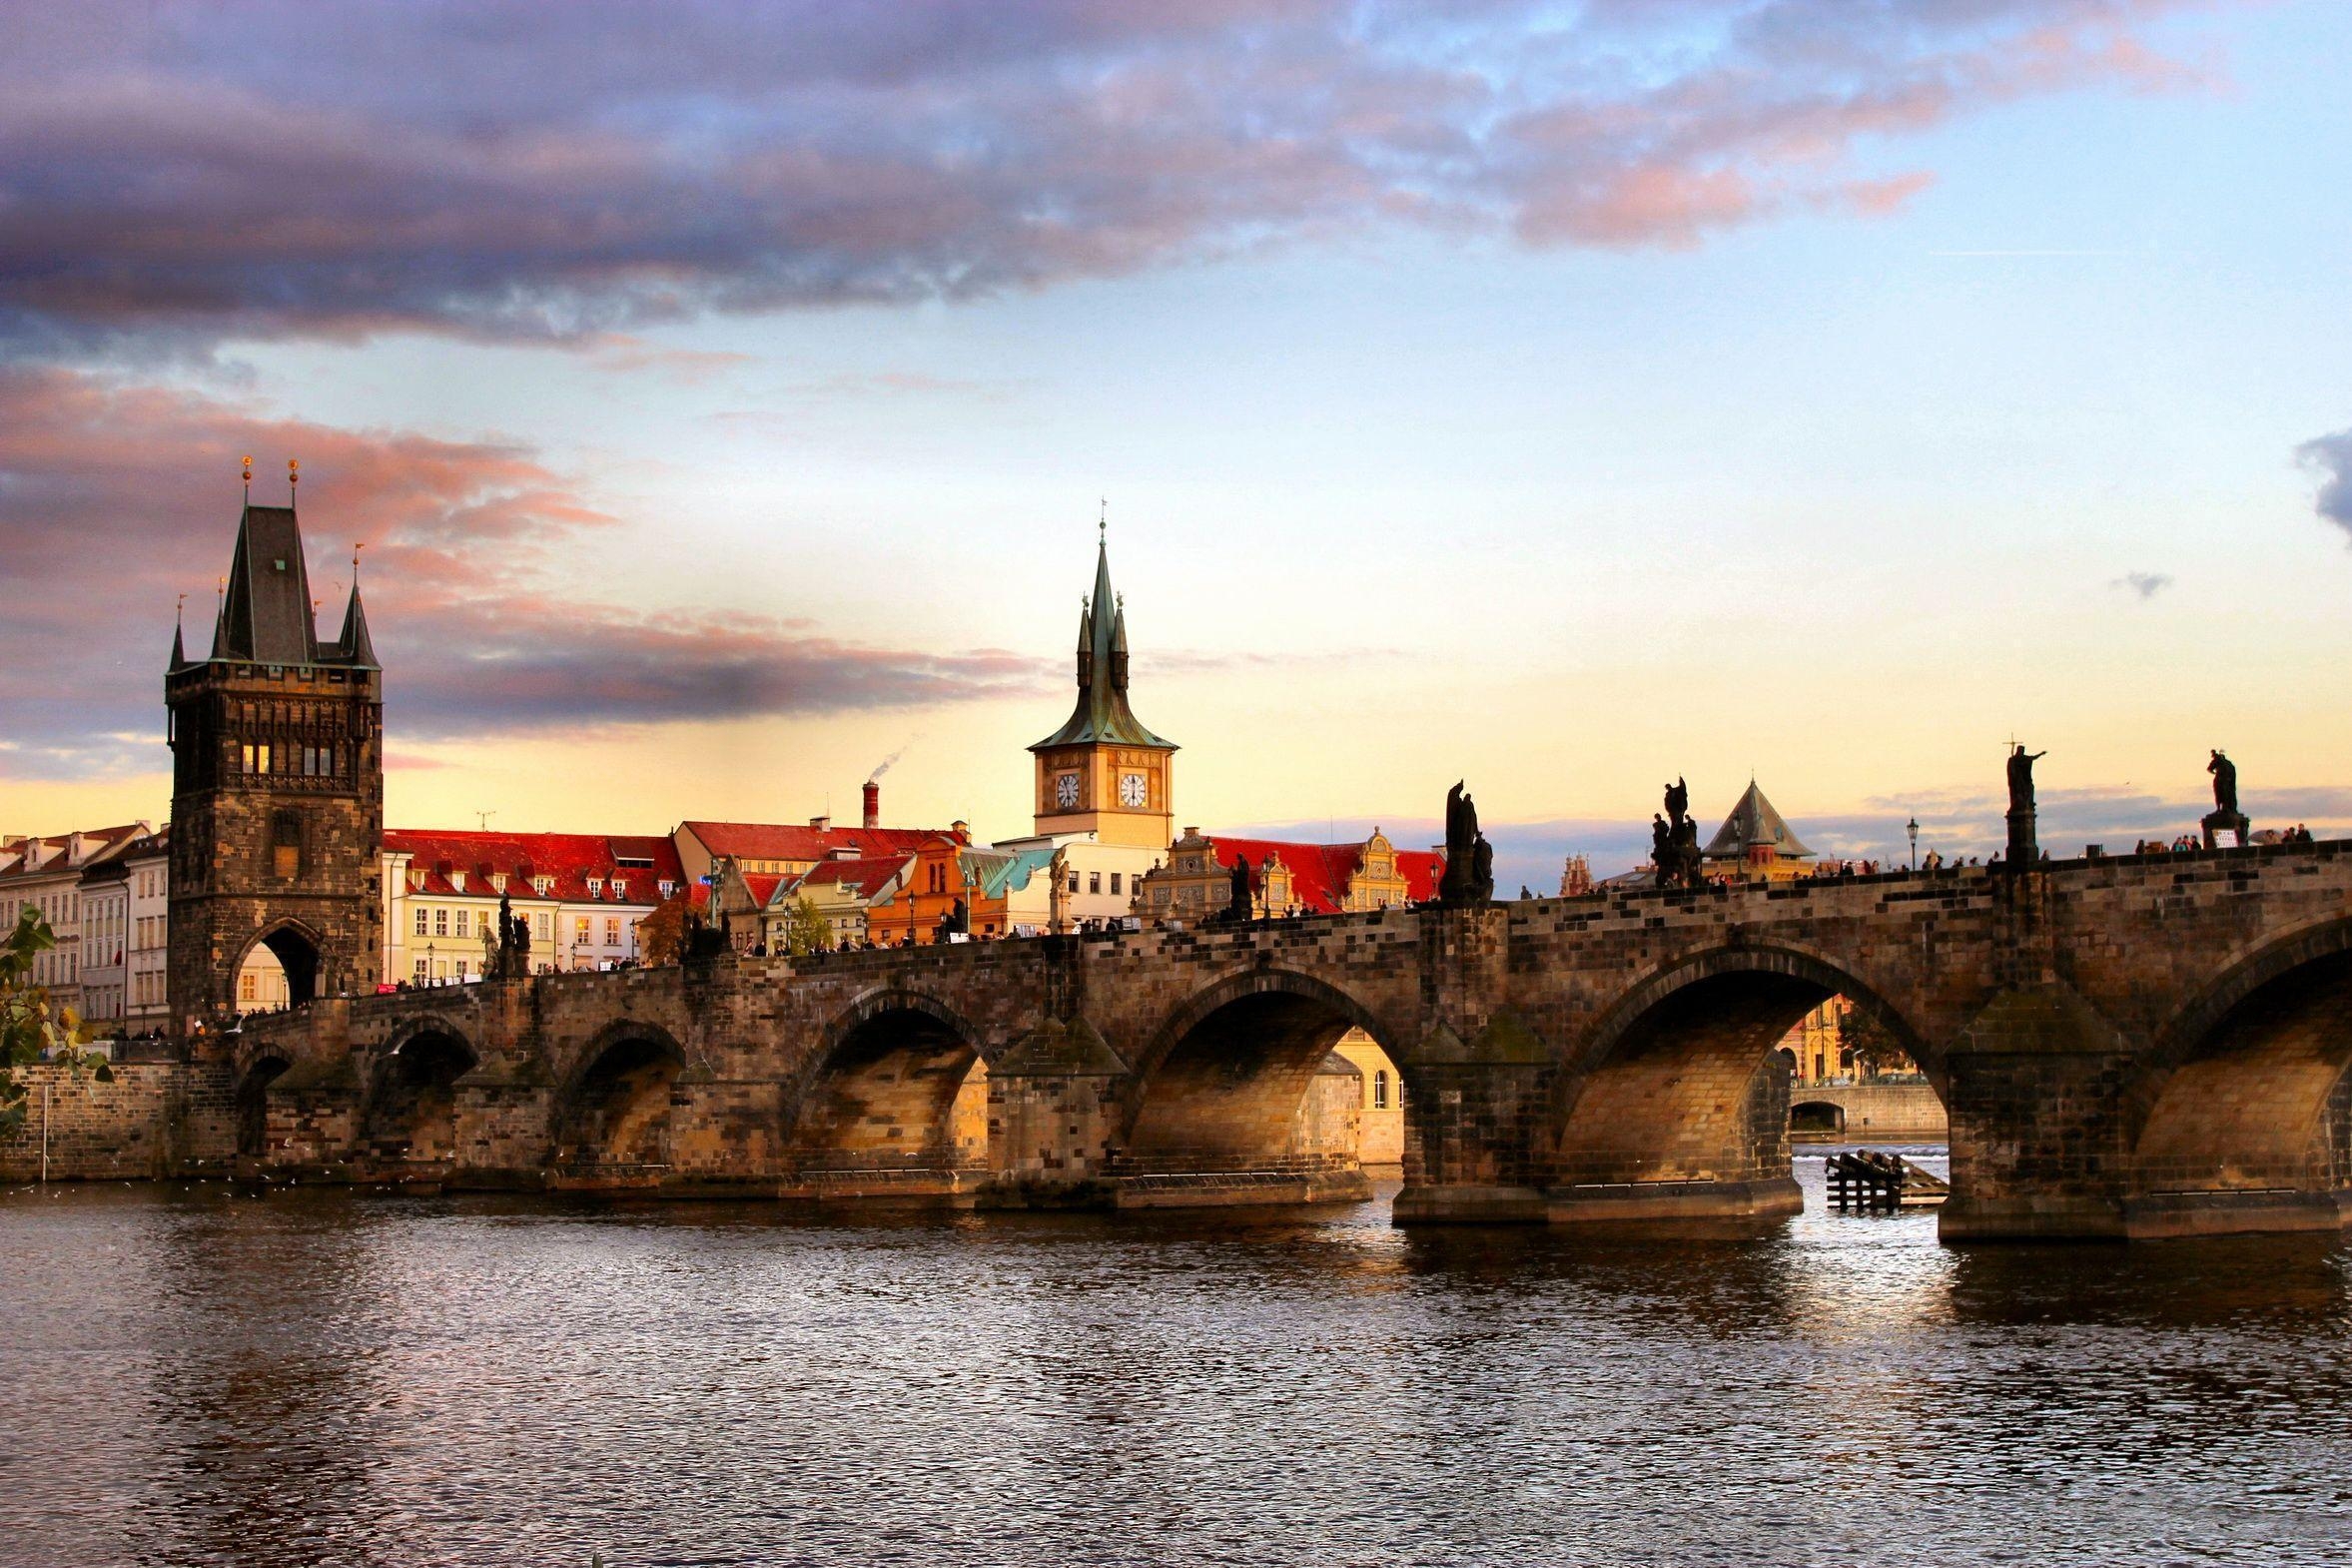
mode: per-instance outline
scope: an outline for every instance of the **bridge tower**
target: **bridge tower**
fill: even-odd
[[[1077,698],[1073,713],[1058,731],[1030,747],[1036,759],[1036,832],[1041,835],[1093,833],[1100,843],[1164,852],[1173,840],[1172,763],[1176,746],[1151,732],[1134,716],[1129,699],[1129,652],[1123,602],[1113,589],[1105,544],[1100,542],[1094,591],[1082,611],[1077,650]]]
[[[248,503],[244,509],[208,657],[190,659],[177,628],[166,680],[169,740],[174,755],[167,994],[177,1034],[210,1033],[238,1009],[237,976],[256,945],[267,946],[285,969],[291,1002],[375,988],[383,949],[378,881],[383,814],[382,681],[355,572],[342,632],[333,642],[319,639],[296,510]]]

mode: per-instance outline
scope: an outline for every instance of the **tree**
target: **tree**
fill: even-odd
[[[828,950],[832,946],[834,934],[831,922],[820,910],[812,898],[804,894],[790,906],[785,931],[784,949],[788,956],[797,957]]]
[[[53,1011],[45,988],[30,983],[37,955],[56,946],[54,933],[36,908],[27,904],[0,949],[0,1138],[15,1134],[25,1123],[27,1090],[16,1071],[46,1059],[65,1066],[77,1074],[90,1070],[98,1082],[112,1082],[112,1073],[104,1059],[80,1049],[85,1040],[80,1019],[71,1008]]]
[[[688,896],[684,890],[662,903],[637,925],[638,961],[648,966],[678,963],[683,955]]]
[[[1840,1022],[1840,1047],[1842,1054],[1851,1056],[1858,1072],[1865,1077],[1875,1077],[1891,1072],[1910,1072],[1916,1068],[1893,1029],[1882,1015],[1874,1010],[1853,1005],[1846,1010]]]

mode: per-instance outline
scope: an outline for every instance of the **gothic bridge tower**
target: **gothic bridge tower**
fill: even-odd
[[[383,816],[382,679],[355,576],[340,637],[319,640],[296,510],[248,503],[244,510],[209,657],[189,659],[177,629],[166,684],[174,775],[170,883],[168,995],[175,1028],[184,1038],[199,1024],[208,1035],[238,1008],[238,974],[257,945],[268,947],[284,968],[291,1001],[375,988],[385,944],[378,885]]]

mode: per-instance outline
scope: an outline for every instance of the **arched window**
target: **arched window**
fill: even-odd
[[[1388,1073],[1384,1070],[1377,1070],[1374,1075],[1372,1088],[1373,1104],[1374,1109],[1387,1109],[1389,1105],[1390,1089]]]

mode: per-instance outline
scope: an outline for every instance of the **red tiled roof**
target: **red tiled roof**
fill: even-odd
[[[788,879],[783,874],[775,873],[743,873],[743,880],[750,895],[756,906],[764,908],[772,898],[778,885]]]
[[[673,843],[665,837],[640,835],[518,834],[493,832],[388,829],[383,837],[386,851],[410,855],[410,869],[427,873],[421,893],[458,897],[449,877],[456,872],[466,877],[462,896],[497,896],[491,876],[505,874],[509,899],[527,901],[536,897],[531,880],[537,876],[553,879],[546,899],[650,906],[661,902],[660,881],[680,884],[685,881]],[[598,880],[602,892],[592,897],[586,887],[589,880]]]
[[[689,820],[681,824],[681,831],[692,833],[712,855],[743,860],[822,862],[838,850],[849,850],[862,857],[900,855],[937,840],[955,840],[950,829],[867,828],[839,826],[821,829],[806,825],[756,824]]]
[[[1267,854],[1276,855],[1290,874],[1290,901],[1310,913],[1336,913],[1360,862],[1364,847],[1362,842],[1323,845],[1239,838],[1209,834],[1220,866],[1229,867],[1235,852],[1246,854],[1254,871],[1262,868]],[[1397,872],[1406,885],[1408,899],[1415,902],[1434,898],[1443,867],[1443,857],[1430,851],[1396,850]]]
[[[907,866],[914,857],[903,855],[825,861],[804,874],[794,885],[796,889],[813,889],[817,885],[840,885],[862,899],[869,899]]]

